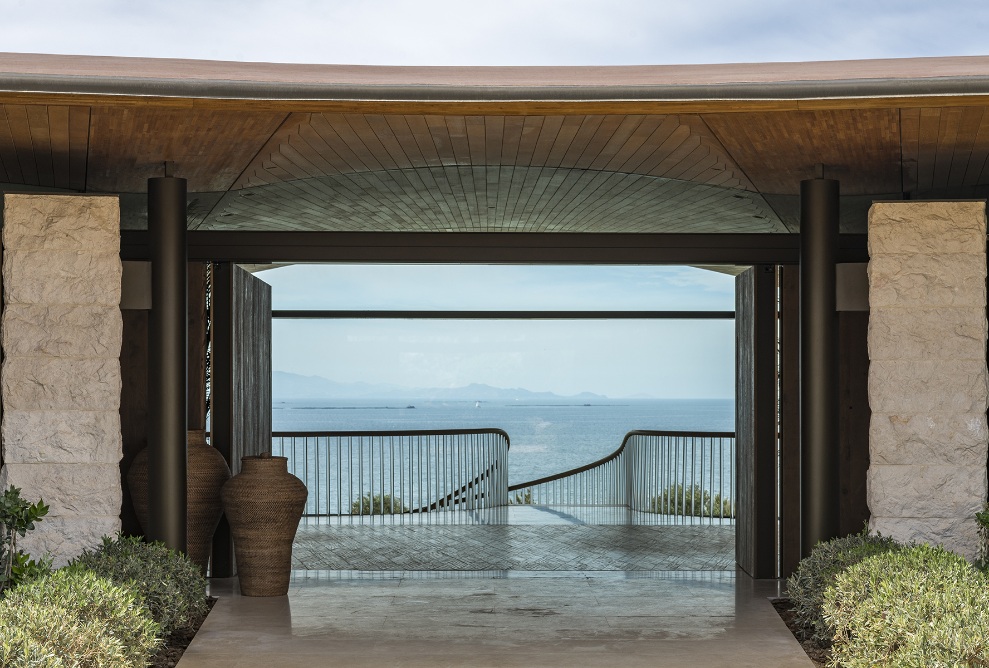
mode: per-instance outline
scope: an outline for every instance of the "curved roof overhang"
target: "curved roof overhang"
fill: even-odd
[[[989,182],[989,56],[836,62],[614,67],[396,67],[296,65],[0,53],[0,185],[123,194],[126,227],[140,226],[146,179],[165,170],[190,179],[190,225],[206,229],[373,231],[687,232],[795,232],[799,180],[815,176],[819,166],[842,182],[844,231],[863,231],[864,213],[873,199],[985,197]]]
[[[869,107],[880,105],[927,106],[933,98],[950,98],[953,104],[983,104],[989,101],[989,57],[920,58],[830,62],[652,66],[551,67],[406,67],[288,64],[0,53],[0,94],[6,100],[45,102],[73,100],[105,104],[152,104],[247,109],[258,107],[316,111],[357,110],[385,114],[395,106],[426,112],[453,105],[462,113],[489,112],[526,114],[537,108],[542,112],[603,113],[604,109],[629,113]]]

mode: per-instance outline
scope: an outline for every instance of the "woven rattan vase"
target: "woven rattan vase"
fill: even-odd
[[[212,539],[222,514],[221,488],[230,477],[230,471],[221,453],[207,444],[204,430],[189,430],[187,435],[187,555],[205,574],[211,552]],[[135,510],[143,529],[148,531],[148,449],[144,448],[137,454],[128,472],[127,479]]]
[[[227,482],[222,489],[223,504],[231,529],[241,593],[246,596],[281,596],[288,593],[293,541],[309,494],[303,482],[287,471],[287,458],[262,455],[242,457],[242,471]]]

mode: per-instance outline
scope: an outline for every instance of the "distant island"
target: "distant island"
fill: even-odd
[[[309,376],[274,370],[272,381],[272,400],[325,399],[407,399],[469,401],[500,401],[567,400],[583,403],[609,400],[606,396],[587,392],[566,396],[548,392],[536,392],[520,388],[498,388],[483,384],[474,384],[453,388],[415,388],[384,384],[356,383],[341,383],[319,376]]]

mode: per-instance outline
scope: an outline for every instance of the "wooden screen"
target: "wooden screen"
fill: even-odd
[[[777,402],[776,379],[776,268],[771,265],[756,265],[736,277],[736,561],[747,574],[757,578],[774,578],[778,571],[777,524]]]

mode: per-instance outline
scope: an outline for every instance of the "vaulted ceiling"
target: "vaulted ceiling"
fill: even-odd
[[[984,197],[989,190],[989,78],[989,59],[939,59],[709,68],[481,68],[346,68],[102,59],[0,54],[0,190],[36,189],[122,195],[123,227],[142,227],[147,178],[167,173],[189,179],[191,228],[221,230],[790,233],[799,229],[799,182],[819,173],[841,180],[843,232],[864,232],[865,213],[874,199]]]

